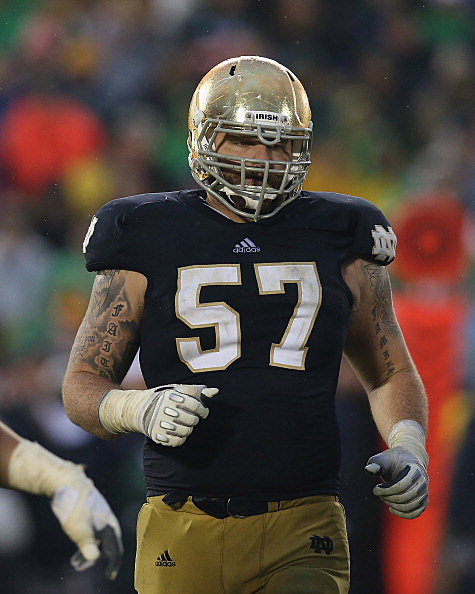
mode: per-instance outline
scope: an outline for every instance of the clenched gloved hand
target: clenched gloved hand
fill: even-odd
[[[425,447],[425,435],[423,429],[417,422],[410,420],[404,420],[395,424],[389,435],[388,440],[390,448],[368,459],[366,470],[372,474],[380,476],[384,481],[374,487],[373,493],[389,506],[389,511],[393,514],[402,518],[413,519],[421,515],[428,505],[428,488],[429,480],[427,471],[428,457]]]
[[[218,388],[210,388],[204,385],[173,384],[145,390],[127,390],[113,389],[105,394],[99,406],[99,418],[102,425],[111,433],[132,432],[142,433],[158,444],[175,447],[182,445],[200,419],[206,419],[209,413],[206,403],[208,399],[213,397],[218,392]]]

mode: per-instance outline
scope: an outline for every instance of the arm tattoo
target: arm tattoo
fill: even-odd
[[[76,338],[71,354],[71,359],[86,364],[97,374],[115,383],[120,383],[128,370],[138,347],[140,328],[132,307],[125,290],[125,273],[115,270],[99,272],[94,284],[92,299]]]
[[[392,336],[399,336],[400,332],[399,327],[394,316],[392,306],[391,290],[389,278],[384,268],[380,266],[365,263],[364,268],[368,275],[370,282],[370,290],[373,296],[373,302],[372,315],[373,321],[382,323],[386,332]]]
[[[380,353],[384,362],[387,376],[393,375],[397,371],[392,361],[390,351],[390,339],[401,336],[400,329],[393,312],[392,303],[390,281],[385,269],[377,265],[365,263],[363,266],[369,278],[370,284],[370,291],[373,296],[372,312],[372,319],[374,326],[375,335],[377,336]]]

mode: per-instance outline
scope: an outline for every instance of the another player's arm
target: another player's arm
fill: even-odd
[[[100,424],[98,416],[98,406],[104,393],[114,388],[118,388],[129,368],[138,349],[141,323],[147,280],[143,275],[135,272],[120,270],[99,271],[94,283],[88,308],[75,339],[63,383],[63,401],[68,417],[75,423],[89,432],[107,440],[113,436]]]
[[[77,546],[78,550],[70,560],[77,571],[87,569],[100,558],[106,559],[105,574],[110,579],[115,579],[121,565],[123,550],[120,527],[117,519],[102,495],[87,476],[82,466],[60,458],[37,443],[22,437],[0,421],[0,487],[8,488],[48,497],[53,511],[59,521],[64,532]]]
[[[0,421],[0,487],[9,488],[8,470],[11,454],[20,442],[20,437],[12,430]]]
[[[345,355],[354,369],[368,394],[373,417],[383,439],[387,442],[392,427],[399,421],[409,419],[416,421],[427,432],[427,399],[423,385],[408,350],[394,312],[389,274],[387,268],[359,259],[347,265],[343,272],[344,277],[352,292],[354,299],[354,304],[345,351]]]

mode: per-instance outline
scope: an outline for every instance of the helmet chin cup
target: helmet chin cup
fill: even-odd
[[[262,193],[262,188],[257,186],[248,186],[248,192],[245,194],[239,194],[233,193],[229,188],[224,187],[221,194],[226,202],[227,207],[233,206],[236,210],[240,212],[242,216],[246,216],[255,220],[264,217],[260,213],[265,201],[273,201],[279,196],[276,194]],[[240,209],[236,202],[243,202],[244,206]],[[272,209],[272,214],[274,214],[274,209]]]
[[[235,213],[256,220],[272,216],[297,197],[301,190],[310,164],[312,137],[311,111],[305,90],[295,75],[279,63],[269,59],[256,56],[243,56],[222,62],[208,72],[197,87],[190,105],[188,124],[189,130],[189,163],[193,177],[200,186]],[[260,143],[271,147],[282,142],[288,142],[290,146],[290,160],[252,159],[222,154],[216,151],[215,144],[216,137],[219,133],[255,139]],[[255,185],[256,172],[262,180],[262,185]],[[252,178],[254,183],[246,184]]]

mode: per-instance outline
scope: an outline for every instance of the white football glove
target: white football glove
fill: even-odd
[[[429,480],[427,472],[428,456],[425,447],[425,435],[423,429],[417,422],[410,420],[406,420],[396,423],[392,428],[388,438],[389,449],[369,458],[365,469],[372,474],[381,476],[384,482],[374,486],[373,493],[389,506],[389,511],[396,516],[409,519],[417,518],[426,508],[428,504],[428,486]]]
[[[113,389],[105,394],[99,406],[99,418],[102,425],[111,433],[132,432],[142,433],[157,443],[167,446],[176,447],[182,445],[200,419],[206,419],[209,413],[205,400],[213,397],[218,392],[218,388],[209,388],[204,385],[173,384],[145,390],[127,390]]]
[[[71,557],[71,563],[76,570],[81,571],[90,567],[100,558],[106,559],[105,574],[108,579],[114,580],[120,568],[123,552],[120,527],[118,522],[105,499],[84,473],[71,480],[69,485],[58,488],[55,492],[51,502],[51,506],[64,531],[78,546],[78,551]]]
[[[106,501],[85,473],[83,467],[72,463],[56,456],[38,444],[27,440],[22,440],[12,453],[9,463],[8,476],[8,484],[12,488],[35,494],[51,497],[51,507],[67,536],[77,545],[78,549],[71,559],[72,566],[80,571],[88,568],[102,558],[105,562],[105,576],[112,580],[116,577],[122,562],[123,548],[119,523]]]

